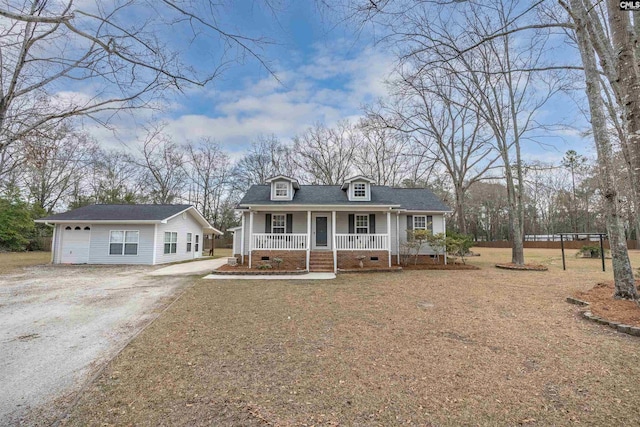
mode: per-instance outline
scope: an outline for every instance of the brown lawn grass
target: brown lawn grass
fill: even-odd
[[[0,275],[16,273],[20,271],[25,267],[50,263],[51,257],[51,252],[0,252]]]
[[[549,272],[506,271],[495,268],[494,263],[510,261],[508,249],[478,249],[482,256],[468,260],[482,269],[474,271],[408,271],[397,273],[343,275],[333,281],[293,281],[201,280],[187,291],[170,309],[125,349],[82,397],[66,422],[71,425],[214,425],[218,426],[307,425],[570,425],[638,425],[640,421],[640,340],[579,318],[577,308],[564,302],[565,296],[611,278],[611,273],[599,271],[599,260],[569,258],[567,272],[562,272],[559,251],[527,249],[527,262],[548,265]],[[640,266],[640,252],[632,252],[635,267]]]

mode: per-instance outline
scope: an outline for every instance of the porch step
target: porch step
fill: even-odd
[[[310,271],[321,272],[333,272],[334,263],[333,258],[333,252],[327,251],[313,251],[310,253],[309,268]]]

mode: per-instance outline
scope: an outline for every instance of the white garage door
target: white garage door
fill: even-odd
[[[79,226],[72,225],[74,226],[66,226],[62,235],[61,262],[64,263],[79,264],[88,263],[89,256],[90,236],[91,232],[90,227],[85,225]]]

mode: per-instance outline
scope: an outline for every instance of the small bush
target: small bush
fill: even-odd
[[[472,247],[474,242],[471,236],[458,233],[454,232],[450,232],[446,239],[447,253],[454,256],[458,256],[462,260],[463,264],[466,264],[465,258],[469,253],[470,248]]]
[[[269,270],[273,268],[271,264],[262,264],[258,266],[259,271],[260,270]]]
[[[578,252],[576,255],[578,257],[595,258],[599,258],[603,255],[601,253],[600,246],[598,245],[584,245]],[[605,250],[605,254],[606,256],[606,252]]]
[[[272,262],[276,264],[276,268],[279,269],[280,269],[280,265],[283,263],[283,259],[278,257],[276,257],[272,259]]]

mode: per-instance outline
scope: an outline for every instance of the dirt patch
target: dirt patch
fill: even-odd
[[[593,314],[610,321],[614,321],[633,326],[640,327],[640,308],[637,302],[625,300],[613,299],[614,289],[614,282],[606,282],[595,285],[591,290],[580,292],[575,294],[578,299],[589,302],[589,309]],[[640,287],[640,281],[636,281],[636,285]]]
[[[503,263],[497,264],[494,266],[501,269],[511,270],[528,271],[548,271],[548,267],[540,264],[528,264],[520,265],[513,263]]]
[[[244,426],[335,425],[385,426],[390,425],[640,425],[640,393],[636,385],[640,374],[640,354],[637,339],[579,319],[575,307],[564,303],[565,296],[591,287],[593,282],[611,280],[611,272],[601,273],[598,260],[569,264],[569,271],[562,271],[560,250],[526,250],[528,262],[548,261],[549,273],[522,271],[517,274],[492,267],[509,256],[509,250],[486,249],[476,263],[481,269],[472,274],[462,271],[406,271],[401,274],[345,275],[331,281],[203,281],[189,290],[177,303],[125,349],[86,393],[68,419],[67,425],[240,425]],[[640,252],[631,253],[634,266],[640,265]]]

